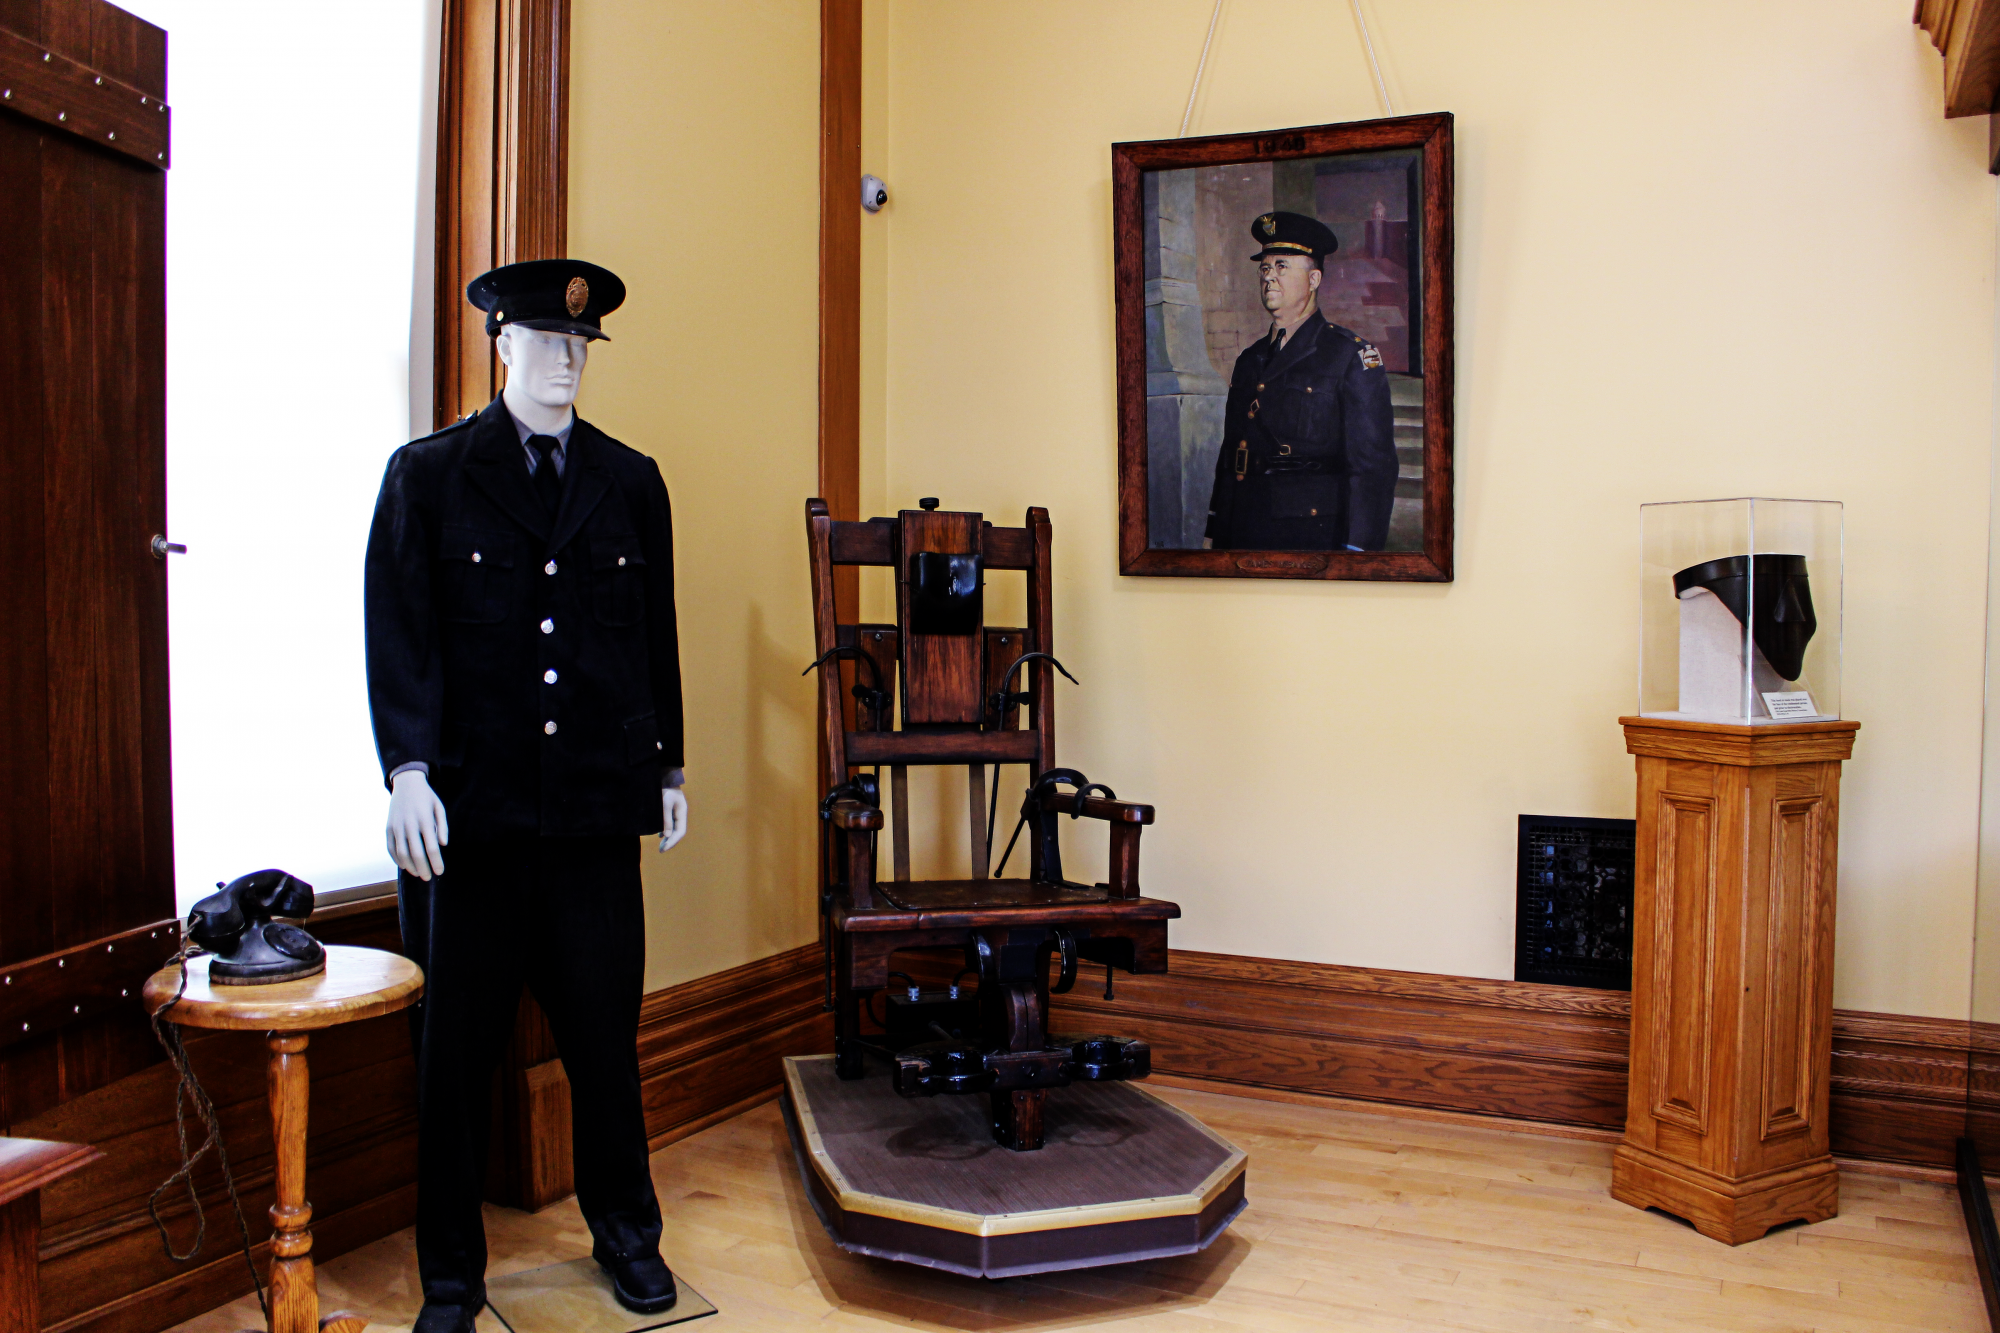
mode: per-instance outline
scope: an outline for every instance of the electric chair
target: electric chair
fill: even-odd
[[[822,898],[828,1002],[835,1014],[835,1053],[786,1057],[782,1106],[804,1187],[821,1222],[841,1249],[981,1277],[1013,1276],[1196,1252],[1212,1243],[1245,1207],[1246,1154],[1143,1086],[1152,1058],[1145,1041],[1095,1032],[1051,1033],[1048,997],[1073,989],[1083,966],[1102,964],[1107,1002],[1114,972],[1166,972],[1168,923],[1179,907],[1139,894],[1138,842],[1154,811],[1056,764],[1053,685],[1060,673],[1051,634],[1051,528],[1046,510],[1031,507],[1022,528],[996,527],[977,513],[941,512],[930,498],[892,518],[837,523],[815,498],[807,502],[820,699]],[[961,765],[969,776],[969,861],[964,878],[915,881],[910,873],[908,768]],[[1109,824],[1109,882],[1085,885],[1066,878],[1059,836],[1063,822],[1088,818]],[[835,584],[854,602],[857,565],[891,568],[896,584],[895,624],[838,624]],[[987,576],[1025,576],[1027,626],[995,627],[984,620]],[[1025,770],[1014,828],[993,864],[1003,773]],[[932,950],[930,958],[891,970],[903,950]],[[889,874],[878,873],[878,840],[889,842]]]
[[[838,523],[818,498],[807,502],[823,734],[822,891],[830,998],[836,1014],[835,1073],[847,1081],[867,1076],[870,1054],[890,1063],[896,1091],[907,1097],[982,1095],[989,1100],[993,1139],[1016,1152],[1043,1148],[1045,1098],[1072,1082],[1143,1079],[1150,1071],[1151,1051],[1143,1040],[1094,1033],[1063,1035],[1048,1030],[1049,996],[1071,990],[1084,963],[1103,964],[1108,999],[1113,969],[1154,974],[1167,969],[1167,921],[1180,915],[1176,904],[1142,897],[1138,877],[1140,835],[1155,813],[1056,763],[1053,679],[1068,674],[1052,651],[1050,522],[1044,508],[1030,508],[1023,528],[996,527],[977,513],[940,511],[934,498],[893,518]],[[912,765],[962,765],[969,778],[970,863],[963,878],[918,881],[910,878],[907,770]],[[886,566],[896,571],[896,624],[836,623],[835,571],[849,566]],[[1109,824],[1109,883],[1077,884],[1064,876],[1058,828],[1065,817]],[[1027,770],[1017,823],[1002,855],[1002,871],[1024,832],[1027,879],[989,874],[1003,772],[1012,765]],[[927,990],[889,966],[896,951],[943,946],[963,949],[964,967],[948,987]],[[984,587],[991,571],[1022,571],[1027,585],[1027,626],[995,627],[984,621]],[[886,768],[893,819],[891,878],[878,877],[877,838],[885,823],[879,774]],[[886,992],[876,1033],[862,1031],[876,992]]]

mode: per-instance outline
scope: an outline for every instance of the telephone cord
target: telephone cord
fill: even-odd
[[[177,1263],[187,1263],[200,1254],[205,1240],[206,1218],[193,1178],[194,1166],[213,1149],[238,1223],[242,1250],[267,1326],[270,1316],[263,1285],[256,1269],[246,1219],[229,1162],[220,1122],[214,1105],[194,1073],[177,1024],[162,1017],[187,993],[189,958],[204,951],[188,942],[168,962],[179,967],[180,981],[173,998],[149,1014],[152,1029],[178,1076],[175,1092],[175,1120],[181,1166],[155,1189],[148,1201],[149,1214],[159,1232],[167,1255]],[[175,1251],[159,1200],[178,1182],[184,1182],[197,1223],[196,1236],[186,1254]],[[185,1115],[191,1104],[207,1135],[199,1147],[190,1154]]]

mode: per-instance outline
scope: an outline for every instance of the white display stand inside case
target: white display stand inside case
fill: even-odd
[[[1840,718],[1843,516],[1839,502],[1741,498],[1642,505],[1642,631],[1640,683],[1640,715],[1742,725],[1826,721]]]

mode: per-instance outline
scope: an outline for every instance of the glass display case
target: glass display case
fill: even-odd
[[[1840,718],[1843,515],[1839,502],[1757,498],[1642,504],[1640,712],[1643,716],[1738,724],[1762,724],[1825,721]]]

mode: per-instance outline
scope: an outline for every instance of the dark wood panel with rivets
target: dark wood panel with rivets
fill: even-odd
[[[154,168],[163,169],[170,165],[170,109],[160,97],[19,33],[0,28],[0,107]]]
[[[51,956],[161,921],[173,913],[164,564],[150,550],[164,529],[165,175],[130,150],[144,135],[120,133],[119,146],[77,128],[120,122],[113,96],[145,110],[144,133],[164,146],[165,34],[101,0],[8,0],[0,15],[0,235],[0,552],[8,574],[0,605],[0,798],[0,881],[7,886],[8,910],[0,921],[0,967]],[[82,1038],[49,1068],[58,1088],[115,1057]],[[57,96],[110,111],[40,116],[30,100]],[[21,1041],[20,1022],[35,1023],[38,1010],[16,1014],[0,1039]],[[70,1017],[85,1018],[94,998],[80,992]]]

